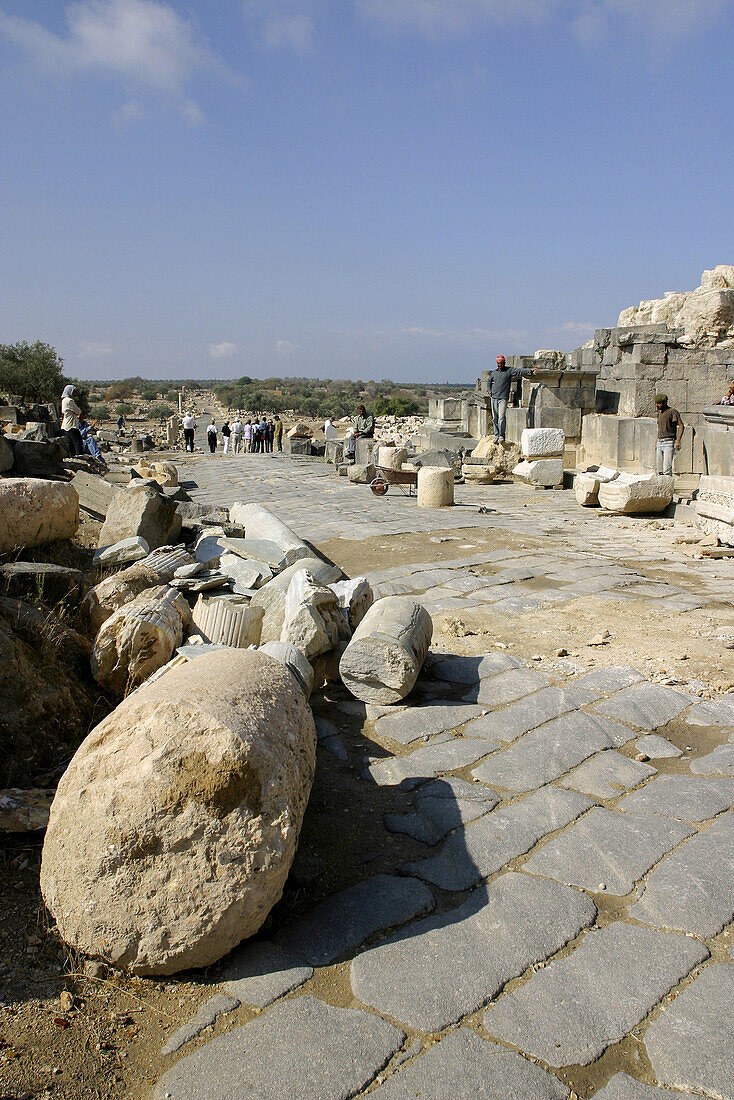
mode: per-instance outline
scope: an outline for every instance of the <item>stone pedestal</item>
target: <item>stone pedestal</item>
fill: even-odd
[[[454,474],[452,468],[432,467],[422,467],[418,473],[417,496],[417,506],[422,507],[442,507],[454,505]]]

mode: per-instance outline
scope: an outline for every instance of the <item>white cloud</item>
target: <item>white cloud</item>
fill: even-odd
[[[288,48],[299,54],[306,54],[311,48],[314,29],[314,23],[306,0],[244,0],[244,12],[246,17],[254,26],[263,43],[269,48]]]
[[[224,341],[219,343],[209,343],[209,355],[211,359],[220,359],[232,357],[238,351],[236,343]]]
[[[226,76],[226,69],[213,55],[193,23],[176,12],[173,7],[155,0],[82,0],[67,6],[65,14],[69,32],[64,36],[53,33],[40,23],[20,17],[0,14],[0,33],[20,48],[43,73],[54,75],[102,75],[122,80],[126,85],[157,93],[169,99],[190,123],[201,121],[201,110],[187,96],[186,89],[192,77],[203,70],[215,71]]]
[[[90,359],[102,357],[108,357],[114,354],[114,349],[111,345],[103,343],[82,341],[80,345],[79,358],[86,359]]]
[[[554,333],[574,335],[587,335],[592,333],[601,326],[592,322],[583,322],[567,321],[560,325],[552,328],[547,331]]]
[[[357,0],[357,6],[365,15],[381,23],[391,30],[414,30],[430,37],[461,36],[484,24],[493,25],[528,22],[539,23],[556,4],[559,0]]]
[[[276,354],[286,356],[291,354],[298,350],[298,346],[290,341],[283,339],[276,340],[275,349]]]
[[[427,339],[485,343],[499,340],[508,341],[521,341],[527,338],[527,332],[523,330],[505,329],[494,330],[477,327],[469,329],[451,329],[429,328],[417,326],[410,326],[401,330],[397,335],[423,338]],[[396,335],[388,333],[380,333],[380,335]]]

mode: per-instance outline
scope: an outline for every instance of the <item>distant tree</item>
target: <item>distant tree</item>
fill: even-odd
[[[114,412],[116,416],[127,416],[131,414],[135,411],[135,406],[128,402],[121,402],[116,405]]]
[[[169,402],[173,402],[176,406],[178,403],[178,396],[179,392],[175,389],[169,389],[161,395]]]
[[[156,399],[158,396],[158,388],[152,383],[145,383],[140,390],[141,397],[145,400],[151,401]]]
[[[148,409],[148,416],[152,419],[166,420],[173,415],[173,408],[169,405],[165,403],[157,403]]]
[[[105,396],[108,401],[113,401],[126,400],[133,397],[135,393],[135,388],[131,379],[124,379],[110,384],[107,388]]]
[[[24,341],[11,345],[0,345],[0,390],[12,394],[18,394],[25,402],[34,403],[59,402],[64,386],[69,383],[63,374],[63,361],[51,345],[38,341],[31,345]]]

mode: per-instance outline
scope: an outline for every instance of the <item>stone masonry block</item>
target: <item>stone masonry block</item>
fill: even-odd
[[[554,428],[527,428],[522,432],[521,445],[523,454],[525,458],[533,459],[538,458],[546,458],[563,454],[565,436],[562,429]]]

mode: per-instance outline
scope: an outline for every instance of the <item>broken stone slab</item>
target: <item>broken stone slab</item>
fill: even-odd
[[[0,593],[4,596],[21,599],[30,597],[54,604],[66,599],[78,597],[82,580],[82,574],[80,570],[51,563],[17,561],[0,566]]]
[[[627,757],[613,750],[606,750],[587,760],[557,781],[561,786],[569,787],[603,800],[612,800],[644,782],[657,773],[654,767]]]
[[[394,757],[381,760],[371,766],[364,774],[379,785],[397,785],[412,786],[431,778],[440,773],[455,771],[474,763],[492,750],[493,744],[485,740],[477,740],[465,737],[449,737],[429,744],[405,757]]]
[[[264,613],[262,632],[262,643],[280,640],[285,616],[285,597],[293,577],[300,571],[305,569],[316,580],[323,584],[329,584],[343,579],[343,574],[339,568],[321,559],[312,556],[297,560],[294,564],[284,569],[274,578],[256,592],[252,599],[252,605],[261,607]]]
[[[365,576],[333,583],[327,586],[337,595],[338,604],[348,623],[351,630],[354,631],[374,602],[374,595],[371,587]]]
[[[558,456],[563,456],[565,444],[565,434],[562,428],[524,428],[521,434],[521,448],[523,456],[527,459],[540,459]]]
[[[191,622],[191,612],[184,597],[167,586],[158,586],[142,593],[107,619],[96,636],[91,655],[91,671],[96,681],[109,692],[120,697],[169,661],[174,651],[182,642],[185,630]]]
[[[430,1047],[409,1065],[393,1074],[373,1092],[379,1100],[444,1100],[463,1097],[482,1098],[489,1100],[565,1100],[570,1092],[558,1079],[519,1055],[483,1038],[469,1027],[461,1027]]]
[[[303,917],[279,930],[273,937],[274,942],[288,954],[313,966],[324,966],[357,947],[375,932],[396,927],[410,920],[428,913],[434,908],[435,900],[432,893],[424,884],[413,878],[381,874],[365,880],[326,899]]]
[[[616,480],[600,484],[598,495],[600,505],[603,509],[620,514],[634,514],[664,511],[672,501],[674,489],[674,480],[673,476],[651,475],[634,475],[622,472]]]
[[[230,1013],[240,1006],[240,1000],[230,995],[220,993],[214,995],[207,1000],[190,1020],[175,1031],[169,1038],[161,1050],[161,1056],[167,1056],[176,1052],[193,1039],[199,1035],[207,1028],[212,1026],[220,1016]]]
[[[92,630],[95,635],[107,618],[145,590],[171,581],[177,569],[192,562],[192,558],[183,548],[161,547],[139,561],[102,581],[90,590],[82,605],[83,610],[88,616]]]
[[[686,936],[667,934],[617,921],[601,930],[589,931],[574,952],[534,973],[525,984],[504,995],[484,1012],[484,1028],[489,1034],[520,1049],[554,1067],[589,1064],[636,1026],[678,982],[709,955],[705,947]]]
[[[142,478],[149,478],[154,480],[162,487],[178,487],[179,483],[178,471],[175,463],[168,461],[156,461],[150,462],[142,459],[134,468],[139,473]]]
[[[282,551],[278,545],[271,541],[261,539],[239,538],[231,538],[226,536],[218,540],[223,549],[244,559],[253,559],[267,564],[274,573],[285,567],[285,561]]]
[[[392,704],[399,702],[412,690],[427,654],[433,630],[431,617],[422,605],[408,597],[394,596],[375,601],[355,631],[341,659],[339,669],[343,683],[354,697],[369,703]]]
[[[417,507],[435,508],[452,506],[454,502],[454,475],[453,468],[433,467],[426,466],[419,469],[417,480]]]
[[[79,496],[80,509],[97,519],[104,520],[109,506],[115,493],[115,488],[103,477],[80,470],[73,475],[72,483]]]
[[[347,476],[350,482],[358,484],[369,484],[374,480],[377,475],[377,468],[373,463],[361,464],[356,463],[349,466],[347,470]]]
[[[645,1034],[645,1044],[654,1074],[661,1085],[730,1100],[734,1095],[731,1054],[734,1047],[734,966],[724,963],[716,963],[708,966],[680,993],[652,1023]]]
[[[307,700],[310,696],[313,688],[314,676],[313,667],[303,653],[292,644],[278,640],[267,642],[259,647],[259,651],[266,654],[284,665],[295,677]]]
[[[563,458],[544,458],[542,459],[524,460],[516,465],[512,470],[512,476],[519,481],[534,487],[554,487],[563,483]]]
[[[0,790],[0,832],[24,833],[44,830],[47,826],[50,808],[55,793],[54,789],[32,788],[21,789],[15,788]]]
[[[14,461],[13,466],[14,473],[21,477],[41,479],[53,478],[63,476],[64,470],[63,462],[67,458],[68,454],[65,441],[57,440],[13,440],[10,444],[12,448]]]
[[[219,559],[219,569],[233,581],[235,593],[243,594],[252,590],[256,590],[272,579],[273,573],[267,563],[253,559],[245,559],[236,554],[225,551]]]
[[[12,550],[31,547],[51,541],[72,538],[78,529],[79,521],[79,501],[77,492],[70,483],[52,481],[29,477],[0,479],[0,554]]]
[[[400,470],[408,457],[407,451],[404,447],[390,446],[382,445],[378,449],[377,465],[383,469]]]
[[[460,779],[450,777],[432,780],[416,791],[413,797],[413,812],[406,814],[385,814],[383,819],[385,826],[390,832],[404,834],[422,843],[434,846],[450,832],[467,824],[495,808],[501,799],[493,791],[479,784],[472,784]]]
[[[225,537],[224,527],[211,527],[200,534],[195,543],[193,553],[196,561],[209,568],[217,568],[224,550],[223,541]]]
[[[231,522],[239,524],[245,528],[245,538],[263,540],[276,544],[281,550],[281,555],[287,566],[292,565],[296,560],[313,556],[313,552],[305,542],[297,536],[293,530],[276,516],[270,509],[258,504],[237,502],[230,507],[229,514]]]
[[[347,640],[351,633],[346,617],[341,614],[336,595],[329,587],[320,583],[306,570],[299,570],[292,578],[285,597],[284,618],[280,641],[295,645],[307,658],[312,659],[329,652],[341,641]]]
[[[156,1086],[153,1100],[215,1100],[236,1096],[238,1100],[328,1100],[345,1100],[360,1093],[400,1048],[406,1038],[402,1031],[371,1013],[362,1010],[337,1008],[306,994],[280,1003],[261,1016],[212,1040],[197,1051],[182,1059],[166,1072]]]
[[[595,920],[596,908],[589,898],[564,886],[510,872],[474,892],[460,907],[413,923],[384,943],[357,956],[351,964],[351,985],[355,996],[363,1003],[411,1027],[428,1032],[439,1031],[483,1006],[506,984],[530,966],[553,955]]]
[[[662,815],[693,822],[708,820],[730,808],[734,799],[734,779],[678,775],[666,775],[657,777],[640,790],[627,795],[618,804],[618,809],[628,812],[636,812]]]
[[[151,552],[146,540],[140,536],[133,536],[112,545],[99,548],[95,552],[93,558],[93,565],[100,567],[116,565],[127,565],[143,559]]]
[[[175,577],[169,583],[171,587],[186,592],[191,596],[216,589],[232,588],[231,578],[224,573],[217,569],[203,569],[194,576],[182,577]]]
[[[202,594],[198,599],[192,613],[192,620],[198,631],[207,643],[220,644],[237,648],[246,648],[251,645],[259,645],[262,621],[262,610],[258,608],[251,608],[247,599],[230,596],[217,596],[207,597]]]
[[[221,526],[229,523],[229,510],[225,507],[203,504],[196,502],[180,502],[177,507],[178,514],[181,518],[183,526],[188,528],[192,527]]]
[[[99,535],[98,547],[105,547],[121,541],[126,538],[137,536],[144,538],[151,550],[176,541],[181,529],[181,520],[175,503],[168,500],[158,487],[132,482],[126,487],[118,491],[112,499]]]
[[[637,751],[652,760],[667,759],[677,758],[683,755],[682,751],[662,736],[653,734],[647,734],[637,739],[636,746]]]
[[[313,974],[313,968],[302,964],[270,941],[259,941],[242,944],[227,958],[218,978],[229,996],[237,998],[238,1002],[264,1008],[310,979]]]
[[[84,740],[61,779],[52,809],[42,857],[41,889],[63,939],[75,949],[135,974],[162,975],[212,964],[258,930],[282,892],[292,862],[314,775],[317,736],[310,710],[292,676],[277,662],[255,651],[230,649],[211,653],[176,668],[129,696]]]

